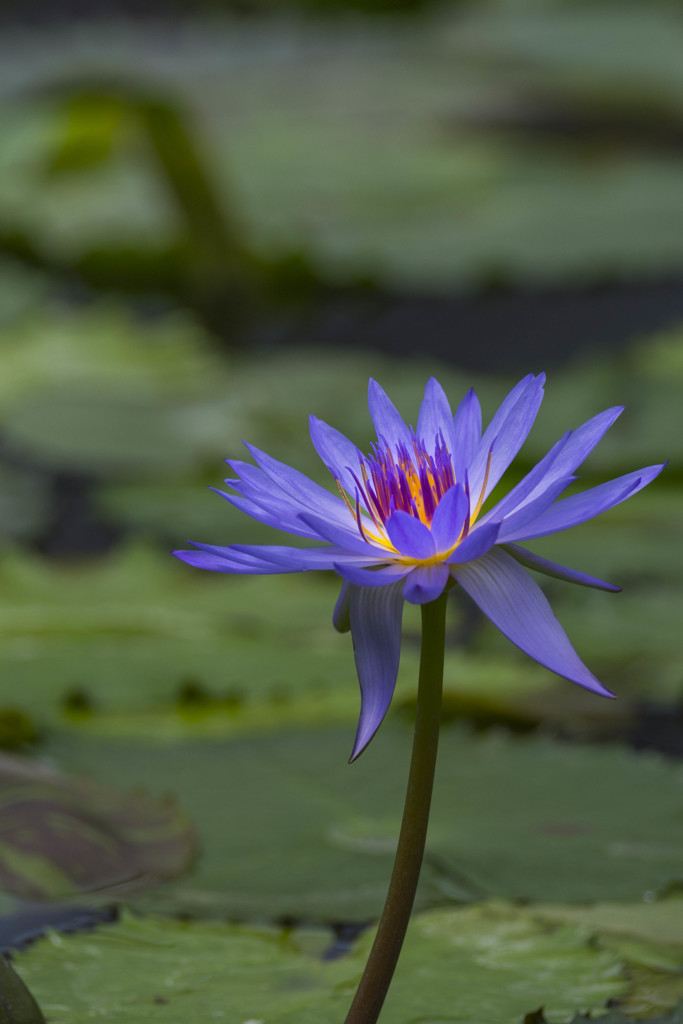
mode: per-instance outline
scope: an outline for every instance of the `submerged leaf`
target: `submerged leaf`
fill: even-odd
[[[3,754],[0,758],[0,889],[30,901],[62,899],[85,893],[111,894],[129,888],[146,887],[185,872],[195,853],[194,833],[185,815],[171,799],[161,802],[139,792],[131,793],[100,786],[86,780],[69,778],[30,760]]]

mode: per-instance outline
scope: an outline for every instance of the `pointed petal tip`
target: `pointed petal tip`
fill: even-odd
[[[382,719],[371,731],[366,728],[361,731],[360,722],[351,753],[347,763],[351,764],[355,762],[367,748],[374,738],[381,724]]]
[[[360,756],[363,752],[366,746],[361,746],[359,747],[357,743],[355,743],[352,752],[348,759],[347,763],[350,765],[354,763]]]
[[[596,677],[580,659],[538,585],[510,553],[501,548],[497,548],[476,562],[456,567],[454,574],[457,581],[498,629],[513,643],[537,662],[559,675],[600,696],[610,697],[614,696]]]
[[[367,728],[367,722],[363,729],[359,721],[358,729],[354,741],[352,751],[348,759],[347,763],[352,764],[357,760],[370,744],[376,735],[383,720],[383,717],[371,730]]]
[[[601,684],[599,684],[600,688],[596,688],[592,691],[598,695],[610,699],[617,699],[617,695],[605,687]]]
[[[425,395],[433,388],[437,388],[440,392],[444,390],[438,379],[432,374],[428,379],[425,388]]]
[[[403,584],[400,580],[390,586],[370,588],[356,586],[350,589],[350,616],[354,655],[361,693],[361,709],[351,758],[355,759],[368,744],[381,724],[391,703],[399,668],[403,603]]]
[[[612,593],[621,592],[621,587],[609,582],[590,575],[550,561],[514,543],[504,543],[500,546],[518,562],[525,567],[542,573],[548,576],[576,584],[594,588]]]

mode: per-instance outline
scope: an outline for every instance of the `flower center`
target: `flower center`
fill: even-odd
[[[388,538],[384,524],[394,511],[401,510],[413,516],[429,528],[440,499],[456,482],[452,458],[441,432],[436,438],[434,452],[430,454],[411,429],[412,450],[404,442],[397,445],[396,455],[382,438],[372,445],[372,453],[367,456],[359,455],[359,469],[357,473],[349,468],[356,486],[354,503],[349,499],[339,480],[336,481],[341,495],[364,540],[380,545],[395,554],[400,555]],[[491,458],[490,452],[481,492],[465,521],[461,534],[448,552],[441,552],[432,560],[436,563],[452,552],[467,535],[483,505]]]

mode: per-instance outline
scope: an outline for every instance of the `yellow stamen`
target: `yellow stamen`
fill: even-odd
[[[370,531],[363,525],[361,532],[363,536],[367,541],[371,541],[385,548],[392,553],[396,553],[396,550],[387,538]],[[335,478],[335,482],[337,486],[342,499],[357,525],[358,523],[356,512],[349,499],[339,480]],[[378,528],[382,528],[373,515],[372,520]]]
[[[335,478],[335,482],[337,486],[342,499],[344,502],[347,508],[355,520],[356,515],[355,510],[351,504],[344,489],[343,488],[339,480]]]

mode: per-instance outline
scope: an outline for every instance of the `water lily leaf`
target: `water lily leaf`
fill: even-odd
[[[90,472],[96,475],[133,476],[152,471],[172,473],[184,468],[188,470],[197,459],[198,452],[192,438],[182,433],[182,417],[176,404],[162,401],[153,401],[124,389],[118,393],[86,390],[75,387],[67,387],[48,398],[26,400],[6,417],[7,442],[33,459],[56,469],[74,472]]]
[[[338,578],[323,574],[262,579],[221,577],[194,572],[163,553],[137,545],[92,565],[68,568],[9,551],[0,562],[0,704],[24,712],[41,727],[64,723],[103,735],[148,737],[156,739],[260,732],[285,725],[348,722],[350,731],[358,714],[359,696],[350,641],[333,631],[330,622],[339,587]],[[536,665],[511,662],[508,656],[470,656],[454,647],[447,658],[446,687],[456,692],[532,695],[555,684],[549,674]],[[406,611],[402,661],[396,703],[414,696],[418,659],[418,614],[410,607]],[[465,613],[455,603],[449,620],[455,629]]]
[[[75,725],[154,736],[164,718],[170,735],[207,729],[234,731],[245,714],[257,729],[259,720],[291,719],[290,704],[298,699],[301,713],[315,720],[316,712],[352,722],[358,707],[358,692],[350,644],[331,629],[330,620],[339,585],[326,577],[275,579],[264,588],[259,580],[221,578],[189,571],[168,554],[137,547],[88,567],[60,568],[39,559],[7,553],[0,568],[2,603],[0,663],[4,660],[0,702],[30,714],[39,724],[67,719]],[[406,644],[406,669],[411,687],[417,657]]]
[[[649,892],[646,899],[637,903],[601,902],[584,906],[552,905],[547,904],[534,906],[534,912],[547,920],[580,925],[600,933],[603,938],[610,935],[635,939],[653,946],[679,947],[683,953],[683,899],[676,893],[667,898],[656,898],[655,892]]]
[[[268,1021],[274,1024],[337,1024],[348,1007],[372,938],[364,937],[352,955],[327,962],[305,953],[306,936],[296,931],[286,934],[241,926],[194,924],[125,915],[120,925],[86,936],[50,936],[16,958],[18,968],[55,1023],[82,1024],[96,1013],[114,1021],[211,1019],[218,1015],[237,1021]],[[619,973],[620,961],[611,953],[590,947],[581,931],[571,926],[556,927],[536,923],[526,911],[502,906],[435,912],[415,917],[383,1015],[388,1024],[409,1024],[417,1020],[488,1024],[517,1019],[532,1001],[543,1002],[554,1020],[567,1018],[577,1007],[599,1009],[608,998],[620,994],[627,985]]]
[[[66,777],[33,761],[4,754],[0,758],[0,889],[28,900],[52,900],[97,891],[100,895],[124,888],[150,885],[183,873],[193,858],[195,850],[193,831],[187,819],[174,802],[155,800],[139,792],[133,794]]]
[[[144,320],[115,303],[102,301],[76,311],[56,304],[39,307],[29,316],[23,316],[3,331],[0,347],[4,373],[0,382],[0,411],[15,409],[28,399],[44,398],[66,387],[97,391],[101,394],[128,392],[151,400],[172,396],[184,398],[213,392],[226,370],[212,352],[208,338],[196,322],[187,314],[176,313]]]
[[[379,913],[385,892],[401,813],[410,742],[409,730],[386,724],[355,766],[346,765],[350,749],[349,728],[281,732],[263,737],[159,746],[72,736],[52,748],[59,761],[73,770],[89,770],[101,781],[130,785],[142,782],[153,791],[173,791],[194,817],[204,855],[193,878],[146,898],[159,908],[206,916],[286,915],[313,920],[364,920]],[[659,890],[682,873],[679,809],[683,779],[680,769],[651,756],[629,754],[614,748],[561,747],[541,739],[508,740],[493,735],[479,740],[457,729],[444,729],[442,738],[426,862],[418,898],[419,907],[452,901],[461,902],[488,895],[550,901],[632,900]]]
[[[535,907],[534,911],[544,919],[580,925],[599,939],[601,948],[609,949],[628,961],[629,991],[619,1002],[620,1009],[626,1014],[649,1018],[655,1013],[679,1004],[679,1014],[683,1003],[683,903],[679,887],[668,895],[658,899],[654,892],[646,894],[647,899],[636,904],[600,902],[592,906],[573,907],[556,905]]]
[[[682,206],[677,155],[641,153],[597,161],[592,148],[567,154],[499,137],[479,137],[458,127],[458,115],[475,113],[493,97],[507,99],[519,89],[520,75],[541,90],[564,88],[570,95],[627,97],[625,102],[679,108],[680,84],[676,20],[658,4],[617,16],[608,9],[508,9],[500,19],[483,4],[462,14],[447,9],[405,32],[403,25],[301,24],[294,33],[286,21],[260,25],[258,35],[242,24],[197,26],[191,44],[172,60],[152,31],[128,25],[114,28],[93,49],[66,35],[55,50],[53,33],[32,37],[30,46],[16,39],[3,55],[6,75],[27,83],[87,60],[135,74],[140,66],[154,67],[197,107],[200,123],[208,125],[219,158],[219,189],[238,194],[241,219],[259,250],[271,253],[307,245],[317,265],[331,278],[347,280],[366,269],[385,282],[445,288],[498,276],[504,280],[583,280],[606,273],[680,269]],[[55,128],[40,111],[31,132],[25,109],[6,118],[0,213],[29,224],[47,251],[78,255],[107,238],[144,241],[149,235],[167,242],[174,229],[172,214],[144,155],[99,166],[98,174],[58,179],[46,190],[43,169]],[[68,155],[72,162],[93,160],[107,146],[109,135],[79,150],[80,130]],[[239,94],[241,103],[226,107],[219,97]]]
[[[642,1017],[637,1018],[638,1024],[683,1024],[683,1006],[678,1006],[669,1013],[662,1015]],[[636,1024],[635,1018],[623,1015],[620,1010],[611,1009],[605,1014],[599,1016],[600,1024]],[[523,1024],[548,1024],[548,1020],[542,1010],[525,1016]],[[591,1024],[595,1021],[595,1017],[589,1014],[578,1014],[571,1020],[570,1024]]]
[[[217,362],[202,331],[189,317],[177,314],[146,323],[114,305],[105,303],[77,313],[54,307],[19,319],[4,333],[0,345],[4,371],[0,387],[0,407],[5,445],[38,464],[74,471],[133,476],[160,470],[172,475],[195,466],[206,446],[201,410],[202,401],[222,390],[226,379],[225,367]]]

